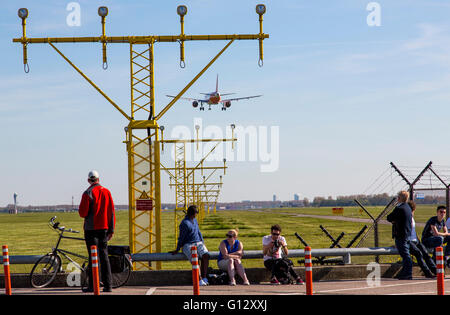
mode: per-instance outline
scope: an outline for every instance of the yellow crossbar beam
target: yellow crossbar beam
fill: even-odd
[[[269,34],[232,34],[228,35],[174,35],[152,36],[122,36],[104,37],[100,36],[96,37],[71,37],[33,38],[29,38],[25,37],[12,39],[14,43],[30,44],[43,43],[79,43],[83,42],[87,43],[91,42],[96,43],[96,42],[105,43],[121,43],[144,44],[149,44],[153,42],[167,42],[190,41],[198,40],[202,41],[221,40],[261,40],[269,38]]]

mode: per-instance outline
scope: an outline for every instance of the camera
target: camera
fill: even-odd
[[[274,246],[275,248],[279,248],[281,245],[279,240],[277,239],[273,241]]]

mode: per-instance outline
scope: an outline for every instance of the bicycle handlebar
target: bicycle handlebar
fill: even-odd
[[[79,231],[75,230],[71,229],[73,228],[67,229],[63,226],[59,227],[60,222],[55,222],[55,221],[57,217],[55,216],[49,220],[49,223],[50,227],[56,230],[58,230],[62,232],[81,233]]]

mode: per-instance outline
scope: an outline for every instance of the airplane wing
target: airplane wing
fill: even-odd
[[[238,98],[224,99],[219,102],[223,103],[229,101],[236,101],[244,99],[248,99],[260,97],[263,95],[257,95],[255,96],[242,97]]]
[[[189,98],[184,97],[180,97],[180,99],[182,99],[190,101],[196,101],[201,103],[208,102],[208,100],[201,99]],[[175,98],[176,96],[169,95],[165,95],[168,97]]]

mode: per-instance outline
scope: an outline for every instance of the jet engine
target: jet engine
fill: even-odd
[[[227,101],[226,103],[225,101],[225,105],[227,108],[231,107],[231,101]]]
[[[193,101],[192,106],[195,108],[199,107],[198,106],[198,102],[197,101]]]

